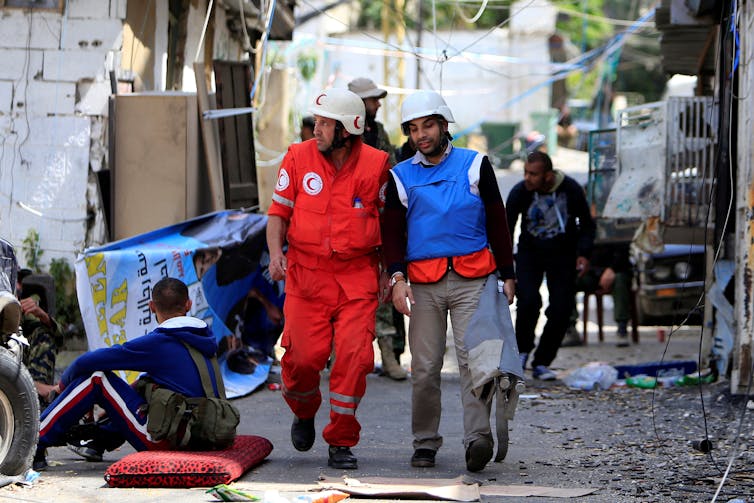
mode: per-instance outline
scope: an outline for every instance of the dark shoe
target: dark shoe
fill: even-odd
[[[571,324],[567,330],[564,338],[561,343],[561,347],[571,347],[582,346],[583,342],[577,328]]]
[[[415,450],[411,458],[411,467],[427,468],[435,466],[435,461],[436,451],[429,449],[421,448]]]
[[[349,447],[341,446],[330,446],[328,450],[329,455],[328,466],[337,469],[357,469],[357,460],[351,451]]]
[[[32,468],[35,471],[40,472],[45,470],[48,468],[48,464],[46,460],[46,449],[40,449],[42,450],[37,450],[33,459]]]
[[[626,321],[618,321],[617,324],[617,336],[620,337],[627,337],[628,333],[628,322]]]
[[[478,438],[469,445],[466,451],[466,460],[467,470],[473,472],[477,472],[482,470],[492,458],[493,454],[493,446],[491,442],[484,438]]]
[[[616,334],[618,338],[617,347],[628,347],[630,344],[628,338],[627,321],[618,321],[617,324],[617,330]]]
[[[93,462],[99,462],[103,460],[103,455],[105,448],[97,444],[95,440],[91,439],[89,440],[81,440],[76,443],[68,443],[67,445],[68,449],[82,457],[88,461]]]
[[[557,379],[557,375],[551,370],[547,366],[541,365],[535,365],[533,368],[533,378],[544,381],[552,381]]]
[[[314,443],[315,439],[315,435],[314,418],[304,419],[294,417],[293,423],[291,429],[291,439],[294,447],[299,451],[306,451],[310,450]]]
[[[526,365],[528,357],[529,356],[528,353],[521,353],[519,354],[521,366],[523,371],[527,370],[526,369]]]

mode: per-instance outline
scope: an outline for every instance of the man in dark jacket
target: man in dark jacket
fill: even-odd
[[[509,229],[514,229],[520,214],[521,218],[520,233],[515,260],[517,284],[517,301],[516,332],[518,347],[524,368],[529,354],[535,347],[535,331],[542,303],[539,288],[546,275],[549,295],[549,304],[545,312],[547,319],[532,361],[533,377],[543,380],[554,380],[557,376],[548,368],[556,356],[569,324],[569,319],[575,303],[575,280],[587,272],[595,234],[595,226],[590,213],[583,188],[572,178],[553,168],[551,159],[545,152],[536,151],[529,154],[524,169],[524,179],[511,189],[506,204]]]
[[[146,400],[124,380],[114,374],[116,370],[143,372],[158,385],[189,397],[204,397],[200,374],[185,343],[203,354],[210,370],[210,360],[217,352],[217,344],[211,330],[204,321],[186,315],[192,306],[185,283],[173,278],[163,278],[154,285],[149,306],[160,325],[151,332],[122,344],[85,353],[75,360],[64,372],[59,384],[60,394],[43,412],[40,419],[40,436],[33,467],[37,470],[46,468],[45,451],[47,447],[66,444],[68,430],[75,425],[97,405],[108,414],[108,449],[113,449],[127,440],[136,450],[170,449],[167,441],[155,442],[147,432]],[[219,390],[213,372],[209,371],[215,393]]]

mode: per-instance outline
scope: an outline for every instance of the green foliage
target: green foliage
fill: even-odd
[[[357,22],[358,27],[370,29],[378,29],[381,25],[382,6],[383,2],[377,2],[369,0],[359,0],[360,10],[359,18]]]
[[[279,48],[278,46],[270,44],[268,48],[266,59],[266,66],[272,68],[283,66],[285,65],[285,56],[284,51]]]
[[[316,51],[308,50],[308,51],[304,51],[298,54],[297,59],[297,65],[302,77],[305,82],[310,82],[315,75],[318,60]]]
[[[56,318],[63,327],[66,332],[71,331],[78,333],[83,333],[83,326],[76,291],[75,275],[70,265],[66,259],[60,258],[56,258],[51,261],[49,271],[55,282],[56,308]]]
[[[582,16],[564,14],[558,17],[556,27],[558,31],[565,34],[574,45],[587,51],[600,46],[613,35],[613,28],[611,24],[594,19],[604,16],[604,0],[576,0],[576,1],[560,4],[561,12],[569,10],[595,17],[584,20]]]
[[[468,135],[464,135],[464,136],[457,138],[454,137],[453,141],[453,145],[457,147],[463,148],[467,148],[468,146]]]
[[[597,91],[599,83],[600,73],[599,69],[594,69],[588,73],[580,72],[576,72],[569,75],[566,79],[566,85],[570,92],[571,97],[581,99],[592,100]]]
[[[55,286],[55,305],[56,309],[55,318],[62,326],[65,332],[83,333],[83,325],[76,293],[75,276],[72,268],[66,259],[60,258],[51,259],[48,273],[53,277]],[[34,229],[29,229],[26,238],[22,241],[27,267],[37,273],[45,273],[41,263],[41,258],[44,252],[40,247],[40,234]]]
[[[44,254],[39,245],[40,237],[38,232],[34,229],[29,229],[26,236],[22,242],[22,247],[27,266],[30,269],[37,273],[41,271],[41,256]]]
[[[434,22],[438,30],[455,29],[487,29],[503,22],[509,15],[509,5],[490,2],[480,18],[473,24],[467,23],[459,12],[459,8],[467,19],[476,15],[480,4],[461,5],[455,0],[436,0],[435,5]],[[360,10],[357,27],[367,29],[380,29],[382,25],[382,18],[384,1],[359,0]],[[405,18],[406,30],[416,30],[419,24],[419,1],[406,0],[403,14]],[[433,23],[432,4],[425,0],[422,7],[421,18],[423,22],[424,30],[433,30]],[[398,18],[394,1],[388,1],[387,13],[389,22],[393,23]]]

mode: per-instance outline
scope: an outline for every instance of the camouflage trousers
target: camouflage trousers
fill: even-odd
[[[40,327],[32,331],[31,334],[24,333],[28,341],[30,346],[24,354],[24,363],[28,369],[34,381],[52,385],[54,382],[55,363],[58,349],[53,336],[51,332]]]
[[[385,303],[378,306],[376,317],[376,331],[377,337],[391,337],[393,341],[393,348],[398,355],[402,354],[405,350],[406,336],[404,316],[394,308],[391,303]]]

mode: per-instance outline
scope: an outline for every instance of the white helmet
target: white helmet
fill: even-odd
[[[365,122],[365,107],[362,99],[354,93],[346,89],[333,88],[323,91],[315,98],[313,106],[310,109],[310,113],[339,121],[348,132],[354,135],[360,135],[364,132]]]
[[[425,117],[435,115],[441,115],[448,123],[455,122],[454,118],[448,106],[440,94],[434,91],[422,90],[416,92],[409,96],[403,101],[402,108],[402,117],[401,122],[404,126],[408,122],[417,118]]]

